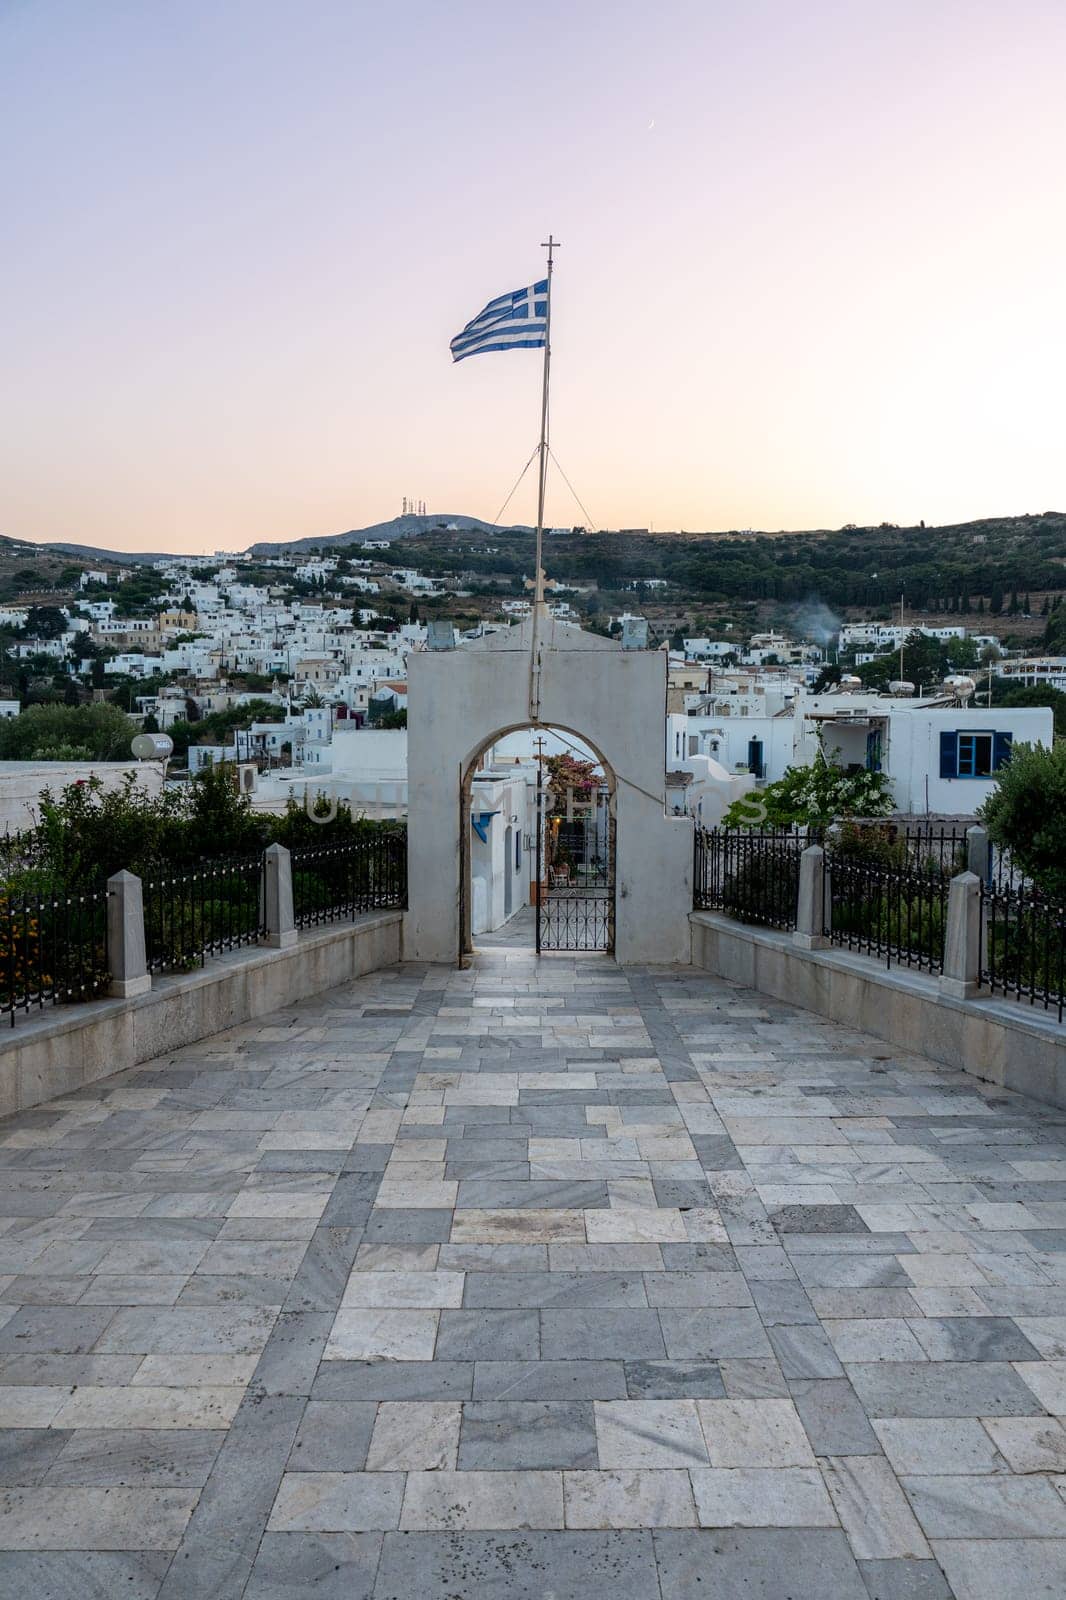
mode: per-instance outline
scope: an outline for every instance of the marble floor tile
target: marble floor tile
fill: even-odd
[[[0,1126],[0,1593],[70,1600],[121,1593],[133,1600],[293,1600],[304,1593],[355,1600],[544,1600],[986,1600],[1015,1592],[1058,1599],[1066,1569],[1066,1116],[690,967],[618,968],[605,958],[527,952],[516,924],[461,970],[411,964],[374,973],[101,1082]]]

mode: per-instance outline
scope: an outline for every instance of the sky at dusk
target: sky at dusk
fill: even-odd
[[[807,528],[886,519],[906,523],[1066,508],[1066,199],[1066,3],[1062,0],[573,0],[526,6],[374,0],[0,0],[0,534],[134,548],[196,552],[355,528],[396,515],[406,493],[435,511],[493,516],[538,439],[540,352],[489,354],[452,366],[447,342],[489,298],[540,277],[548,230],[561,239],[553,308],[553,449],[598,526]],[[585,521],[558,477],[550,484],[549,522]],[[531,521],[536,487],[530,472],[509,513]]]

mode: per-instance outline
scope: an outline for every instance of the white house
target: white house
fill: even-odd
[[[916,632],[926,637],[933,638],[943,641],[964,639],[967,635],[967,627],[959,625],[949,625],[934,627],[916,623],[861,622],[842,624],[838,638],[839,648],[843,651],[856,647],[870,649],[877,653],[899,648],[912,633]]]
[[[163,667],[163,658],[158,655],[148,655],[138,652],[130,652],[117,655],[105,661],[103,668],[105,675],[121,675],[136,678],[145,678],[161,672]]]
[[[898,699],[870,692],[811,694],[801,686],[790,685],[755,693],[694,697],[690,711],[667,716],[667,767],[675,771],[692,770],[693,758],[707,757],[733,776],[746,771],[762,783],[779,780],[790,765],[810,765],[822,751],[834,763],[855,770],[883,771],[889,778],[896,809],[913,814],[973,815],[994,786],[994,775],[1017,742],[1052,745],[1054,716],[1048,708],[984,709],[946,696]]]
[[[1050,687],[1066,692],[1066,656],[1041,656],[999,661],[996,669],[998,676],[1009,682],[1029,686]]]
[[[738,643],[724,640],[712,640],[706,637],[684,637],[683,642],[684,657],[688,660],[714,660],[736,654],[738,650]]]
[[[798,692],[794,714],[796,763],[811,762],[820,748],[842,766],[884,772],[890,781],[896,809],[913,814],[973,815],[994,788],[994,773],[1008,760],[1013,744],[1022,742],[1050,747],[1053,740],[1053,714],[1050,708],[981,708],[972,703],[955,703],[947,696],[923,699],[851,694],[810,695]]]

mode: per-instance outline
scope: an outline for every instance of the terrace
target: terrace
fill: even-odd
[[[1051,1595],[1066,1586],[1066,1252],[1066,1116],[689,966],[619,968],[606,956],[536,958],[502,939],[462,969],[405,962],[161,1055],[5,1122],[0,1143],[0,1586],[9,1594],[246,1597],[542,1596],[685,1600],[705,1593],[842,1600],[904,1595],[996,1600],[1010,1587]]]

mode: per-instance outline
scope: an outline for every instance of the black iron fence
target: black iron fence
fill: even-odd
[[[88,1000],[106,992],[109,984],[107,937],[107,889],[103,887],[71,893],[10,894],[0,891],[0,1015],[8,1015],[13,1026],[17,1013],[54,1004]]]
[[[392,833],[376,833],[338,845],[299,849],[292,851],[293,910],[297,928],[305,928],[343,920],[365,911],[405,907],[407,899],[407,872],[406,833],[399,831]]]
[[[83,890],[48,889],[34,893],[0,887],[0,1016],[15,1017],[46,1005],[91,1000],[109,993],[112,978],[108,936],[109,895],[122,889],[101,885]],[[188,869],[172,870],[163,865],[140,874],[147,972],[185,972],[203,966],[209,958],[261,942],[267,934],[264,855],[204,861]],[[399,828],[341,844],[291,851],[294,920],[299,928],[340,921],[373,909],[403,909],[407,902],[406,831]],[[120,978],[123,955],[114,952]]]
[[[694,899],[695,908],[720,910],[742,922],[787,930],[795,929],[800,853],[815,839],[809,834],[787,829],[756,831],[745,829],[697,829],[695,838]]]
[[[263,857],[254,857],[202,862],[192,869],[176,873],[163,870],[147,874],[142,882],[146,955],[149,971],[187,971],[204,964],[207,957],[257,943],[264,935]]]
[[[1054,904],[1026,889],[1013,887],[1009,881],[986,883],[981,891],[981,987],[1056,1013],[1061,1024],[1066,1003],[1066,906]]]
[[[928,871],[935,867],[950,875],[966,869],[969,849],[968,830],[973,824],[922,820],[862,819],[839,820],[826,828],[824,843],[829,847],[847,848],[853,851],[866,851],[883,859],[890,859],[899,869]]]
[[[951,879],[967,869],[972,846],[966,826],[848,822],[816,834],[809,831],[696,830],[694,902],[696,909],[718,910],[740,921],[786,930],[796,927],[800,854],[812,842],[826,847],[820,931],[834,946],[933,974],[943,971]],[[992,850],[973,866],[981,868],[981,989],[1056,1012],[1060,1023],[1066,1013],[1066,906],[1050,903],[1011,863],[1007,854]]]
[[[834,945],[883,959],[888,967],[895,963],[932,972],[942,971],[950,875],[931,859],[917,870],[849,853],[829,851],[824,882],[823,931]]]

